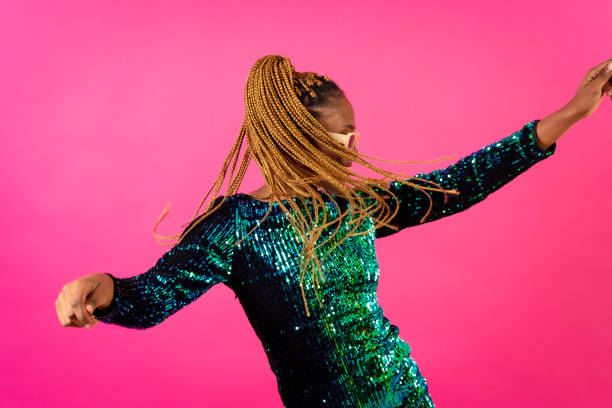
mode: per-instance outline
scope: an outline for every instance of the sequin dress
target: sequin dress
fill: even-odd
[[[115,284],[115,295],[110,306],[104,310],[96,309],[94,314],[101,322],[137,329],[146,329],[157,325],[201,296],[215,284],[224,283],[235,293],[262,345],[276,379],[280,396],[285,407],[434,407],[427,384],[411,354],[410,345],[399,337],[399,329],[384,316],[376,295],[379,273],[374,243],[376,239],[389,236],[409,227],[417,225],[429,207],[427,196],[413,187],[392,181],[391,188],[399,199],[399,211],[394,221],[398,231],[385,227],[374,230],[371,218],[358,229],[369,233],[351,237],[339,245],[321,264],[327,281],[318,290],[322,305],[317,302],[307,273],[304,284],[311,316],[306,316],[299,281],[299,243],[281,209],[275,204],[266,220],[259,224],[269,204],[242,193],[231,194],[217,210],[197,225],[182,241],[167,252],[145,273],[121,279],[109,273]],[[535,120],[524,125],[520,130],[465,157],[446,168],[414,176],[436,182],[446,189],[457,189],[461,195],[453,195],[428,190],[434,203],[426,223],[463,211],[476,204],[538,162],[554,154],[556,143],[544,150],[535,143]],[[260,226],[235,249],[233,244],[256,225]],[[338,215],[338,210],[325,195],[331,216]],[[349,229],[347,216],[337,237],[342,237]],[[333,226],[322,238],[326,239],[337,225]],[[341,208],[346,199],[336,198]],[[429,183],[418,182],[422,186],[433,186]],[[318,254],[326,253],[324,246]]]

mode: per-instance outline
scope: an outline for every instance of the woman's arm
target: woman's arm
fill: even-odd
[[[432,206],[430,213],[422,223],[430,222],[468,209],[524,172],[538,162],[554,154],[557,143],[550,144],[547,149],[543,149],[537,141],[536,127],[540,120],[535,120],[526,124],[519,130],[504,138],[468,155],[449,167],[431,172],[418,174],[413,176],[435,182],[445,189],[456,189],[461,194],[457,195],[425,190],[431,196]],[[412,186],[391,180],[390,189],[399,199],[399,209],[391,224],[399,229],[394,230],[387,226],[376,229],[376,238],[389,236],[405,228],[420,224],[430,206],[430,201],[425,193]],[[430,183],[420,180],[411,179],[410,181],[420,186],[436,187]],[[392,211],[395,206],[395,200],[388,198]],[[386,193],[380,190],[381,195]]]
[[[197,299],[217,283],[227,283],[230,278],[233,251],[234,219],[228,200],[224,204],[194,227],[183,240],[166,253],[147,271],[139,275],[125,278],[118,278],[108,273],[114,283],[114,296],[109,306],[104,309],[96,309],[93,314],[100,322],[138,329],[145,329],[157,325],[179,310]]]
[[[547,116],[543,119],[530,122],[517,132],[466,157],[445,169],[414,176],[428,180],[434,181],[445,189],[457,189],[461,194],[448,196],[441,192],[429,191],[432,201],[432,209],[424,222],[428,222],[463,211],[477,203],[538,162],[552,155],[556,148],[556,140],[578,121],[591,115],[599,106],[603,97],[607,92],[612,98],[612,59],[608,59],[589,69],[581,81],[572,99],[561,109]],[[376,237],[382,237],[394,234],[404,228],[419,224],[430,205],[426,195],[413,187],[392,181],[391,190],[399,197],[399,212],[391,223],[398,227],[397,231],[388,227],[382,227],[376,230]],[[416,184],[424,186],[432,186],[428,183],[417,180],[409,180]],[[389,199],[392,209],[395,204],[395,200]]]
[[[569,108],[565,107],[545,117],[537,123],[536,132],[537,137],[536,140],[540,148],[544,150],[547,149],[562,135],[573,125],[580,120],[580,116]]]

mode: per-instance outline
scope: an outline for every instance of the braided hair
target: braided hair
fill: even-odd
[[[370,233],[357,230],[369,216],[375,221],[374,229],[386,226],[397,231],[397,226],[388,223],[396,216],[398,208],[392,213],[389,203],[383,199],[392,197],[397,203],[398,199],[391,190],[387,180],[362,176],[323,153],[317,145],[324,145],[333,153],[365,166],[390,179],[413,186],[428,196],[431,205],[420,223],[428,217],[433,205],[431,197],[425,190],[459,194],[456,190],[445,190],[434,182],[387,171],[370,164],[365,158],[394,163],[424,163],[383,160],[348,149],[335,141],[317,119],[322,107],[333,106],[334,99],[345,96],[344,91],[329,77],[312,72],[296,72],[289,59],[279,55],[266,55],[255,62],[248,76],[244,93],[246,114],[239,132],[215,182],[201,202],[189,228],[181,234],[160,238],[167,239],[182,238],[204,218],[222,205],[226,198],[236,192],[241,183],[251,159],[256,162],[270,190],[268,210],[254,228],[233,245],[238,245],[266,219],[274,204],[278,204],[303,244],[300,256],[300,286],[306,314],[310,316],[304,285],[305,274],[309,274],[318,303],[323,306],[317,290],[325,279],[320,263],[339,245],[351,236]],[[338,210],[339,216],[329,221],[323,194],[327,194]],[[335,238],[346,216],[350,217],[354,228],[340,239]],[[225,196],[212,209],[230,166],[229,184]],[[300,206],[295,200],[286,200],[292,212],[281,201],[293,191],[304,191]],[[336,196],[348,200],[348,205],[343,213],[325,186],[329,186]],[[317,245],[322,232],[334,223],[338,224],[333,234],[325,241]],[[200,218],[198,214],[206,199],[214,188],[214,194]],[[324,255],[318,256],[317,251],[329,242],[334,243]],[[246,137],[247,145],[236,175],[235,170]],[[417,179],[438,187],[427,187],[412,183],[408,179]],[[166,214],[167,206],[157,222],[153,232]],[[312,205],[312,213],[306,204]],[[382,196],[379,191],[389,193]]]

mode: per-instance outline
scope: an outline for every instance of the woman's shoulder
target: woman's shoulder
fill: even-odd
[[[240,194],[232,194],[227,196],[223,195],[217,196],[212,202],[208,211],[210,211],[214,208],[217,207],[212,215],[217,212],[221,216],[227,216],[232,214],[242,198]],[[208,214],[205,212],[203,215]]]
[[[235,197],[233,194],[226,197],[222,194],[214,199],[209,209],[193,219],[183,231],[183,235],[194,223],[198,223],[199,228],[202,228],[208,225],[218,225],[226,223],[233,223],[233,217],[237,203],[239,197]]]

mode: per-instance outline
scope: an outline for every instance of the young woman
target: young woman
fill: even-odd
[[[605,91],[611,93],[609,60],[590,69],[572,100],[558,111],[541,120],[530,121],[515,132],[463,158],[447,168],[410,177],[385,171],[370,164],[358,150],[354,111],[344,92],[328,76],[296,72],[287,58],[270,54],[256,61],[248,77],[245,92],[246,119],[219,176],[186,229],[178,236],[179,241],[145,273],[121,279],[109,273],[93,273],[64,285],[56,301],[57,316],[64,327],[91,327],[99,321],[136,329],[147,329],[160,323],[201,296],[216,283],[224,283],[234,291],[263,346],[277,380],[280,394],[285,407],[434,407],[427,384],[412,356],[410,346],[399,337],[399,328],[389,322],[377,302],[376,291],[379,274],[374,242],[409,227],[465,211],[555,151],[557,139],[574,123],[590,115],[597,108]],[[236,193],[252,157],[266,180],[262,187],[250,193]],[[354,161],[384,175],[384,179],[364,177],[349,169]],[[232,169],[226,195],[217,196],[231,163]],[[248,144],[236,176],[232,179],[245,136]],[[201,216],[197,214],[214,186],[215,195]]]

